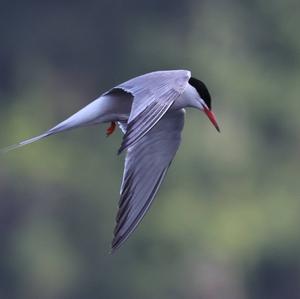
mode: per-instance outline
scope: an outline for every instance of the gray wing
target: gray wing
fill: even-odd
[[[116,225],[114,231],[114,238],[112,242],[112,251],[118,248],[128,237],[132,233],[147,211],[171,163],[180,144],[181,138],[181,133],[184,123],[184,109],[168,112],[148,134],[141,138],[139,142],[134,145],[129,147],[127,152],[122,184],[120,193],[119,208],[116,218]]]
[[[128,121],[126,134],[123,136],[123,140],[119,152],[120,153],[125,149],[133,145],[152,129],[168,110],[177,98],[177,97],[181,95],[185,89],[191,76],[190,71],[184,70],[176,70],[172,71],[162,71],[149,73],[130,80],[114,88],[117,89],[122,89],[127,92],[132,94],[134,97],[130,114]]]

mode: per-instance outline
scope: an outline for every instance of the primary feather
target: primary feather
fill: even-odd
[[[114,232],[114,238],[112,242],[112,249],[115,250],[124,242],[136,227],[147,211],[155,195],[180,144],[181,137],[181,133],[184,123],[184,110],[179,110],[167,112],[163,118],[158,122],[156,126],[143,137],[134,145],[129,147],[127,151],[122,185],[121,188],[121,197],[119,203],[119,210],[116,219],[116,226]]]

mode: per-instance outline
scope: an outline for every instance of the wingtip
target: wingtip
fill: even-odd
[[[114,238],[111,244],[111,247],[109,253],[111,255],[115,254],[115,253],[121,244]]]
[[[114,235],[113,239],[111,243],[111,245],[110,254],[114,254],[124,243],[128,238],[130,234],[124,235]]]
[[[112,245],[109,251],[109,255],[114,255],[116,252],[118,248],[119,247],[114,247]]]

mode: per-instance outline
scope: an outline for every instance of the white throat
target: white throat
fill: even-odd
[[[187,84],[187,86],[185,90],[181,96],[177,99],[176,100],[172,107],[172,109],[179,109],[187,107],[190,107],[198,109],[203,110],[203,105],[200,103],[203,103],[203,101],[201,97],[199,95],[197,91],[194,87],[189,84]]]

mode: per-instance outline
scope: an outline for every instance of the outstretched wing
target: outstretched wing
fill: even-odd
[[[134,96],[133,102],[128,122],[126,134],[123,136],[123,140],[119,152],[120,153],[125,149],[133,145],[152,129],[168,110],[177,98],[179,96],[183,93],[191,76],[190,71],[184,70],[174,70],[172,71],[161,71],[149,73],[130,80],[116,87],[124,90],[130,93]]]
[[[112,242],[112,251],[118,248],[128,237],[132,233],[147,211],[157,191],[180,144],[181,138],[181,133],[184,123],[184,109],[175,111],[169,111],[150,132],[141,138],[139,142],[128,148],[125,164],[122,186],[120,191],[121,195],[119,203],[119,210],[116,219],[116,226],[114,230],[114,238]]]

